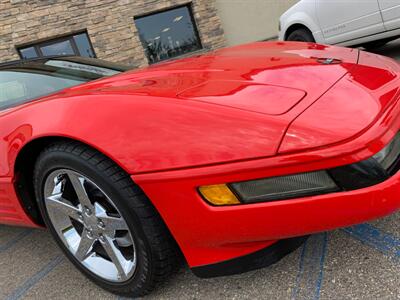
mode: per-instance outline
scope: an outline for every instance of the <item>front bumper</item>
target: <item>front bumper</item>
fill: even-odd
[[[216,263],[255,252],[272,244],[277,240],[319,232],[360,223],[394,213],[400,206],[400,172],[380,184],[357,190],[280,201],[223,207],[214,207],[206,204],[195,189],[205,181],[214,180],[221,183],[220,176],[210,178],[205,174],[193,177],[176,179],[176,175],[186,171],[170,171],[168,177],[165,172],[157,181],[143,180],[144,176],[135,176],[134,180],[138,183],[153,202],[180,246],[190,266],[193,267]]]

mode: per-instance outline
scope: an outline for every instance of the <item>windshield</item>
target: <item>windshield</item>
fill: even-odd
[[[45,59],[19,62],[0,65],[0,110],[27,102],[40,97],[51,94],[60,90],[104,77],[114,75],[129,69],[128,67],[110,63],[101,60],[76,57],[61,57],[63,58]]]

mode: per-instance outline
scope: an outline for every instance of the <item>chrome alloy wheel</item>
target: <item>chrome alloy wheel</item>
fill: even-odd
[[[45,179],[44,191],[45,205],[51,222],[58,235],[67,248],[83,266],[96,275],[104,279],[115,282],[122,282],[131,278],[136,268],[136,250],[134,240],[126,222],[110,198],[92,181],[83,175],[69,169],[59,169],[53,172]]]

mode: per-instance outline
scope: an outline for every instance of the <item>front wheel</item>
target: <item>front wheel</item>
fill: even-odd
[[[35,191],[44,220],[51,233],[65,254],[77,268],[98,285],[112,292],[125,296],[142,296],[147,294],[168,277],[177,265],[177,248],[165,225],[156,211],[139,187],[134,184],[126,173],[109,159],[95,150],[74,142],[62,142],[47,147],[40,155],[36,163],[34,177]]]

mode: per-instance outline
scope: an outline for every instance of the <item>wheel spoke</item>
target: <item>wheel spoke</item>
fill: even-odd
[[[93,206],[87,194],[86,190],[84,186],[84,178],[72,172],[67,172],[68,177],[74,189],[79,201],[83,207],[86,207],[93,210]]]
[[[128,278],[125,272],[124,265],[125,259],[122,255],[121,253],[116,247],[113,242],[111,238],[105,236],[105,240],[101,243],[104,249],[111,260],[115,266],[118,272],[120,278],[124,280]]]
[[[128,230],[128,227],[125,221],[121,218],[107,216],[100,218],[104,224],[107,231],[108,232],[113,233],[117,230]]]
[[[85,228],[82,233],[79,245],[75,253],[76,258],[81,261],[83,261],[88,257],[91,252],[90,250],[91,250],[94,240],[89,238],[87,235],[88,232]]]
[[[60,196],[62,195],[53,195],[55,196],[50,196],[45,199],[47,208],[51,209],[53,210],[53,214],[62,215],[61,217],[66,215],[76,220],[80,221],[79,216],[80,218],[80,210],[72,205],[69,204],[64,201],[67,201]]]
[[[122,217],[114,217],[107,215],[107,213],[103,206],[96,202],[95,205],[96,216],[103,222],[106,229],[108,233],[112,236],[114,236],[114,232],[117,230],[129,230],[127,225],[125,221]]]

